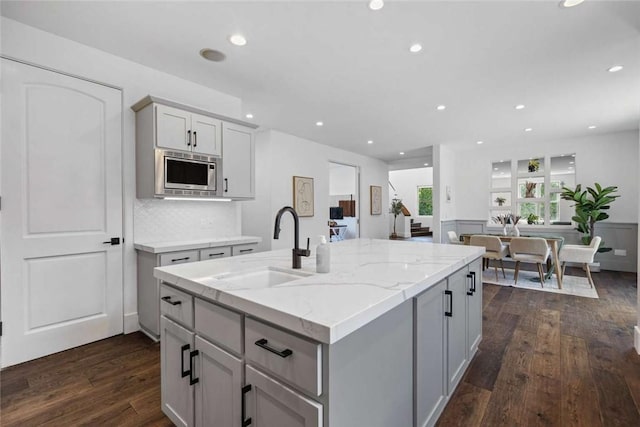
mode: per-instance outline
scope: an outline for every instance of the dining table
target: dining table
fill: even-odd
[[[545,280],[550,279],[551,275],[555,272],[559,290],[562,289],[562,277],[560,269],[559,255],[559,251],[564,241],[564,238],[559,236],[543,236],[521,235],[518,237],[537,237],[545,239],[550,248],[551,256],[547,261],[547,272],[545,276]],[[501,241],[507,244],[511,241],[512,238],[517,236],[499,234],[483,233],[475,233],[473,234],[460,234],[460,240],[466,245],[470,245],[470,240],[472,235],[480,235],[495,236],[499,237]]]

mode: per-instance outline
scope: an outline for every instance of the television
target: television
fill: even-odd
[[[330,207],[330,219],[332,220],[339,219],[343,219],[343,208],[341,207]]]

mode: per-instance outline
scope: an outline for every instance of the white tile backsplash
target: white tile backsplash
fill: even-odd
[[[229,237],[241,235],[241,212],[240,205],[235,202],[189,201],[182,201],[147,199],[136,199],[134,206],[134,236],[135,242],[150,242],[193,239]]]

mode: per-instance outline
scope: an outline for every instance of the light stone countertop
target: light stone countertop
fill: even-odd
[[[356,239],[331,243],[331,272],[327,274],[315,273],[315,249],[310,257],[302,257],[302,270],[291,270],[291,248],[242,256],[155,268],[154,275],[161,280],[208,300],[215,301],[254,317],[260,318],[323,343],[332,344],[409,299],[419,294],[482,255],[484,248],[470,246],[387,240]],[[272,286],[252,285],[249,280],[240,284],[223,280],[227,276],[269,267],[305,273],[310,276]]]
[[[162,253],[195,249],[200,249],[243,244],[258,243],[262,241],[261,237],[251,236],[233,236],[235,237],[217,238],[194,239],[179,241],[166,241],[144,242],[134,242],[134,248],[138,250],[153,253]]]

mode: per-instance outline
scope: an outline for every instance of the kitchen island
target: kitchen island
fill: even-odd
[[[480,259],[485,249],[477,247],[380,240],[358,239],[331,244],[331,274],[316,274],[314,255],[303,259],[301,270],[291,270],[291,249],[266,252],[238,257],[156,268],[153,274],[164,283],[161,290],[162,410],[178,425],[255,426],[421,426],[434,424],[476,351],[481,338],[482,300]]]

